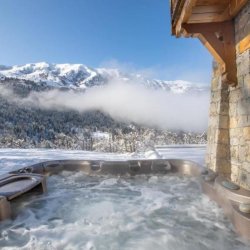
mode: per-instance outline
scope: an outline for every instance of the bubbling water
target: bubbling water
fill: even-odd
[[[171,176],[138,176],[129,178],[88,176],[81,172],[68,172],[64,171],[60,175],[48,177],[48,193],[44,195],[22,199],[14,204],[16,215],[13,221],[3,222],[0,226],[1,233],[0,238],[1,249],[98,249],[122,249],[126,250],[131,249],[154,250],[159,249],[190,250],[196,249],[245,250],[249,249],[249,245],[241,241],[234,232],[231,225],[217,206],[201,193],[199,182],[194,178]]]

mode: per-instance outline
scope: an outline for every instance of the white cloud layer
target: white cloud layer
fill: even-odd
[[[73,91],[63,91],[59,89],[41,92],[32,92],[25,98],[21,98],[14,95],[12,91],[4,88],[0,89],[1,96],[7,98],[12,102],[16,102],[21,105],[36,107],[43,109],[68,110],[75,110],[82,113],[88,111],[95,110],[99,110],[109,115],[113,118],[120,121],[133,122],[144,125],[151,126],[155,126],[161,128],[175,130],[204,131],[207,129],[208,117],[209,93],[195,94],[176,94],[167,92],[160,90],[154,90],[148,89],[140,85],[132,83],[126,83],[117,81],[113,81],[102,87],[90,88],[85,93]]]

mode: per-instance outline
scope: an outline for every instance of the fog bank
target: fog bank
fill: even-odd
[[[116,120],[127,122],[134,122],[142,125],[151,126],[155,126],[159,128],[174,130],[184,130],[201,132],[207,129],[209,100],[209,93],[177,94],[160,90],[156,90],[148,89],[138,84],[114,81],[101,87],[96,87],[90,88],[84,93],[73,90],[65,91],[58,89],[40,92],[31,92],[26,98],[21,98],[15,95],[11,90],[1,87],[0,94],[2,97],[7,98],[12,102],[16,102],[18,105],[22,105],[44,109],[51,109],[60,111],[67,110],[74,110],[82,113],[87,111],[98,110],[103,112],[109,115]]]

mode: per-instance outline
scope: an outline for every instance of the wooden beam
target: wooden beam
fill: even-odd
[[[248,49],[250,49],[250,34],[243,39],[237,44],[237,52],[241,54],[242,53],[243,53]]]
[[[208,5],[208,6],[212,5],[216,5],[220,4],[224,5],[228,4],[229,0],[198,0],[197,5]]]
[[[183,7],[185,3],[185,0],[172,0],[171,3],[171,14],[172,22],[172,26],[175,26],[181,14]]]
[[[249,0],[176,0],[172,2],[172,6],[179,6],[177,9],[178,14],[172,23],[172,34],[178,37],[182,36],[189,37],[197,36],[214,57],[220,64],[223,75],[223,81],[233,86],[237,85],[236,49],[234,28],[233,19]],[[237,51],[241,53],[250,47],[250,38],[247,37],[237,45]]]
[[[201,23],[218,22],[222,22],[230,20],[236,16],[237,14],[244,6],[249,0],[175,0],[171,2],[172,14],[172,20],[173,34],[179,37],[182,31],[182,23]]]
[[[216,60],[221,66],[223,77],[223,81],[233,86],[237,86],[237,75],[236,56],[235,37],[233,21],[227,21],[223,22],[206,23],[188,24],[183,24],[183,28],[187,34],[192,34],[198,37],[205,46],[210,52]]]
[[[182,26],[183,23],[187,22],[187,21],[191,15],[192,14],[192,10],[195,5],[197,1],[198,0],[186,0],[181,13],[175,27],[175,34],[178,38],[181,34]]]
[[[222,15],[222,19],[226,20],[230,20],[235,17],[238,13],[244,6],[248,1],[249,0],[228,0],[229,2],[227,6],[227,7]]]
[[[229,15],[232,17],[234,17],[244,6],[249,0],[230,0],[229,7]]]
[[[218,22],[222,22],[226,20],[228,20],[229,19],[219,13],[214,13],[210,12],[212,13],[195,13],[191,15],[188,21],[188,23],[203,23]]]
[[[225,9],[225,6],[223,5],[198,5],[194,7],[192,13],[194,14],[211,13],[223,13]]]

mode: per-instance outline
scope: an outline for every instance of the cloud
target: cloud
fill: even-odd
[[[0,89],[1,96],[22,105],[44,109],[50,109],[62,111],[65,110],[75,110],[83,113],[87,111],[98,110],[103,112],[109,115],[116,120],[127,122],[134,122],[143,125],[151,126],[165,129],[176,130],[203,131],[207,129],[209,98],[209,93],[197,94],[175,94],[160,90],[154,90],[148,89],[141,85],[133,82],[123,82],[115,80],[102,87],[89,88],[85,93],[71,90],[67,91],[63,91],[59,89],[40,92],[32,92],[25,98],[18,97],[11,91],[4,88]]]
[[[141,68],[136,66],[135,64],[126,62],[120,62],[116,59],[112,59],[102,63],[99,67],[109,68],[113,68],[118,69],[122,72],[130,74],[137,74],[141,75],[145,78],[149,79],[153,79],[176,80],[182,80],[190,82],[204,84],[204,85],[209,84],[211,80],[212,70],[208,70],[200,68],[194,68],[190,69],[190,65],[172,64],[174,65],[160,65],[162,64]]]

